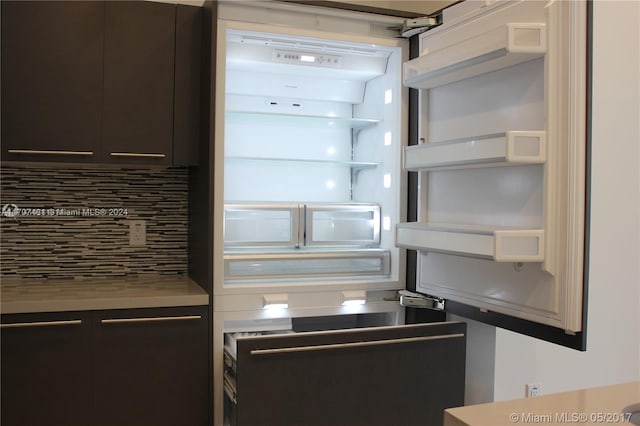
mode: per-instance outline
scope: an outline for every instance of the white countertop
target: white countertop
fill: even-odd
[[[600,387],[546,395],[528,398],[455,408],[445,410],[444,421],[444,426],[496,426],[526,424],[563,425],[569,424],[592,425],[615,424],[628,425],[627,417],[622,414],[622,410],[629,405],[640,403],[640,382],[633,382],[624,384]]]
[[[0,313],[4,314],[115,309],[208,305],[210,296],[192,280],[186,276],[170,275],[144,275],[131,278],[102,278],[73,280],[19,279],[11,279],[3,278],[0,284]]]

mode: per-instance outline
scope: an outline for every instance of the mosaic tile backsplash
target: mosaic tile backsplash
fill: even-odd
[[[187,168],[147,169],[89,169],[1,167],[0,172],[2,214],[0,218],[0,278],[72,278],[128,276],[146,274],[187,274],[188,196],[188,172]],[[129,220],[146,220],[146,247],[132,247],[129,244]]]

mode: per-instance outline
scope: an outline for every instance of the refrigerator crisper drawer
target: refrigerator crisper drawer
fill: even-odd
[[[368,247],[380,245],[380,207],[376,204],[306,204],[304,208],[305,220],[305,246],[361,246]]]
[[[388,275],[390,271],[390,255],[388,251],[379,249],[369,249],[367,250],[316,251],[279,252],[273,253],[260,252],[256,253],[228,253],[224,254],[225,280],[241,280],[282,278],[319,277]]]
[[[225,247],[310,247],[315,246],[332,247],[377,247],[380,242],[380,206],[376,204],[346,203],[271,203],[257,203],[244,202],[224,205],[224,235]]]
[[[283,246],[293,247],[298,245],[300,228],[299,223],[299,204],[258,204],[238,203],[236,204],[225,204],[224,213],[224,243],[226,247]]]
[[[237,338],[237,357],[233,361],[226,351],[228,384],[226,409],[233,411],[225,413],[228,424],[240,426],[252,425],[271,426],[304,425],[308,426],[345,425],[442,425],[444,409],[463,405],[464,398],[466,327],[465,323],[449,322],[403,326],[384,327]]]

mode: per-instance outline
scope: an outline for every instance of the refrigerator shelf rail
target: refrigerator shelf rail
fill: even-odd
[[[383,163],[377,162],[347,161],[321,160],[290,158],[260,157],[237,156],[227,156],[224,161],[241,162],[264,162],[276,165],[287,165],[294,164],[323,167],[344,167],[359,170],[374,168],[379,166]]]
[[[492,229],[485,227],[457,225],[436,225],[415,222],[397,224],[396,244],[400,247],[428,252],[430,251],[484,258],[500,262],[544,262],[544,230],[538,229]]]
[[[451,141],[427,143],[405,147],[404,168],[408,171],[422,171],[469,168],[504,166],[523,164],[543,164],[546,160],[546,131],[507,131],[503,133],[473,137]]]
[[[294,125],[318,127],[338,127],[345,128],[360,129],[374,126],[381,122],[380,120],[359,118],[320,116],[261,112],[241,111],[227,111],[226,114],[227,119],[242,120],[247,120],[248,123],[254,123],[258,122],[278,124],[283,122],[289,125]]]
[[[545,55],[547,49],[546,30],[546,23],[509,23],[450,46],[432,51],[427,50],[419,57],[403,64],[403,79],[406,86],[417,89],[428,89],[444,85],[539,58]]]

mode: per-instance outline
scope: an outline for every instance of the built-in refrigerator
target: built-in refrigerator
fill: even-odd
[[[451,322],[405,326],[405,306],[502,318],[576,337],[583,333],[583,313],[586,188],[587,5],[582,2],[501,1],[466,1],[444,10],[439,16],[421,20],[429,28],[417,37],[418,55],[409,55],[409,41],[399,35],[411,23],[392,17],[313,6],[264,2],[219,2],[216,54],[213,343],[215,424],[438,424],[444,408],[464,404],[465,323]],[[408,222],[407,204],[417,205],[416,219]],[[407,270],[416,281],[407,292]],[[409,117],[414,124],[415,138],[409,138]],[[426,380],[438,391],[423,391]],[[417,101],[409,105],[410,88]],[[407,252],[416,260],[407,264]]]

